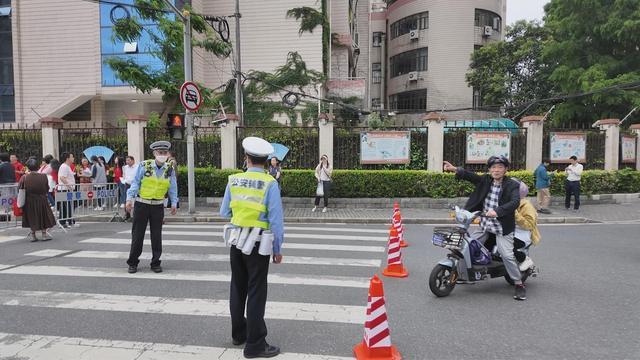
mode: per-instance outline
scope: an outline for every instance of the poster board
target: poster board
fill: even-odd
[[[510,159],[511,140],[511,136],[510,132],[486,131],[472,131],[467,132],[466,155],[466,164],[484,164],[492,156],[503,156]]]
[[[583,163],[586,162],[586,150],[587,134],[582,132],[550,132],[550,163],[570,163],[569,157],[576,156],[579,162]]]
[[[635,163],[637,154],[636,143],[636,137],[628,135],[623,135],[621,139],[621,161],[624,163]]]
[[[360,133],[360,164],[408,164],[410,161],[410,145],[411,133],[408,131],[368,131]]]

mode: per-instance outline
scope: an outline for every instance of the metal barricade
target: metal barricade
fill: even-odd
[[[17,217],[14,213],[14,205],[17,201],[18,189],[18,184],[2,184],[0,187],[0,229],[12,228],[18,226]]]
[[[58,226],[66,232],[66,228],[74,226],[77,219],[85,217],[104,215],[111,216],[110,221],[118,220],[124,221],[120,214],[121,205],[119,201],[118,183],[106,183],[104,184],[85,184],[65,185],[61,184],[57,185],[55,197],[55,207],[57,222]]]

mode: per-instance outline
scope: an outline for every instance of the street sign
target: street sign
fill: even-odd
[[[198,87],[195,83],[187,81],[181,86],[180,91],[180,99],[183,106],[188,110],[194,112],[198,110],[202,103],[202,96],[200,91]]]
[[[94,192],[91,191],[87,192],[87,195],[88,199],[92,199],[94,194],[92,193]]]

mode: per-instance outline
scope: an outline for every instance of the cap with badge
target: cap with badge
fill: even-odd
[[[258,137],[246,137],[242,142],[242,146],[246,154],[257,157],[265,157],[265,158],[274,153],[274,147],[270,143],[263,139]]]
[[[171,146],[171,143],[167,141],[155,141],[150,145],[150,149],[155,151],[158,150],[170,150]]]

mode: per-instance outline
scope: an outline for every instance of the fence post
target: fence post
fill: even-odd
[[[617,170],[619,165],[620,139],[620,119],[602,119],[595,122],[593,126],[597,126],[601,130],[605,131],[606,136],[605,141],[605,161],[604,170]]]
[[[446,116],[432,112],[423,117],[424,125],[428,127],[428,141],[427,158],[428,156],[427,170],[437,172],[443,172],[444,134],[445,117]]]
[[[640,171],[640,124],[634,124],[630,125],[629,129],[635,133],[636,137],[636,170]]]
[[[42,138],[42,146],[43,156],[50,154],[55,157],[53,158],[58,158],[59,154],[60,146],[60,129],[62,128],[64,121],[63,119],[52,117],[45,117],[40,120],[41,124]]]
[[[527,116],[521,119],[520,124],[523,127],[527,129],[526,137],[526,169],[533,171],[542,163],[543,146],[544,128],[543,124],[544,116]]]
[[[226,114],[228,120],[226,124],[221,125],[221,169],[237,169],[237,158],[236,160],[237,152],[237,141],[236,137],[239,118],[236,114]]]
[[[128,155],[133,156],[136,162],[144,161],[144,129],[147,123],[148,117],[143,115],[128,115],[127,118],[127,126],[128,148]]]
[[[334,164],[333,157],[334,131],[334,127],[333,120],[329,114],[324,113],[320,114],[318,123],[319,127],[319,155],[326,155],[330,164]]]

